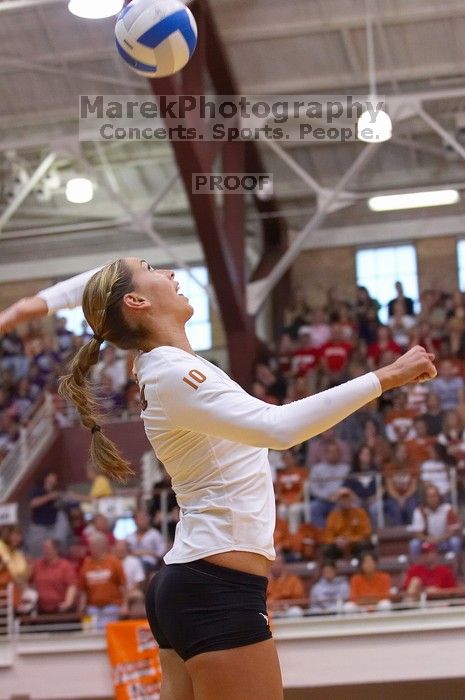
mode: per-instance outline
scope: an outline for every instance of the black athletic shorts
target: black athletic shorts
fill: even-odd
[[[247,573],[201,560],[187,563],[166,565],[151,579],[146,596],[146,613],[152,632],[161,649],[173,648],[184,661],[198,654],[210,651],[234,648],[260,642],[271,638],[266,606],[266,591],[268,581],[266,577]]]

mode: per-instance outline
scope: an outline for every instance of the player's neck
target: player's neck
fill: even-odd
[[[185,331],[184,327],[163,327],[157,329],[150,338],[148,338],[142,349],[145,353],[157,347],[168,346],[179,348],[193,355],[196,355],[190,344]]]

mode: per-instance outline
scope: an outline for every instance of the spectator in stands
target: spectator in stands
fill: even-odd
[[[310,521],[319,528],[324,528],[326,525],[326,519],[334,507],[334,497],[348,475],[350,471],[350,465],[341,461],[341,454],[339,446],[336,442],[330,441],[326,448],[326,459],[314,465],[310,474],[310,493],[313,499],[310,505]]]
[[[80,587],[82,591],[80,610],[85,610],[87,615],[95,619],[95,626],[97,630],[102,631],[108,623],[118,620],[127,610],[126,599],[126,580],[122,564],[116,556],[110,553],[107,539],[103,533],[94,533],[89,540],[90,556],[86,558],[82,567],[80,577]]]
[[[112,547],[115,543],[115,538],[113,534],[112,527],[107,517],[100,513],[96,513],[91,521],[84,530],[82,536],[83,541],[88,545],[91,538],[96,534],[102,534],[105,538],[109,547]]]
[[[423,416],[419,416],[414,419],[412,428],[407,437],[406,446],[408,457],[412,462],[420,464],[431,458],[431,447],[435,442],[435,438],[428,434],[428,426],[426,421]]]
[[[305,591],[302,579],[298,576],[287,571],[281,552],[277,551],[276,558],[271,564],[267,591],[267,603],[270,609],[285,609],[291,606],[303,605],[305,596]]]
[[[97,472],[93,464],[89,462],[87,466],[87,478],[91,483],[89,494],[89,496],[92,500],[106,497],[113,496],[113,489],[108,478],[102,474]]]
[[[423,542],[421,549],[421,554],[420,561],[411,565],[407,571],[403,587],[409,597],[416,598],[421,592],[432,593],[438,593],[444,590],[455,589],[457,585],[457,580],[452,570],[449,566],[438,563],[437,549],[434,543],[430,542]]]
[[[0,339],[0,369],[12,372],[14,381],[17,381],[26,375],[29,365],[29,361],[24,352],[24,346],[22,341],[18,334],[14,332],[10,332],[3,335]]]
[[[324,561],[322,565],[320,578],[312,587],[309,598],[311,612],[335,612],[342,609],[343,603],[349,599],[349,586],[346,576],[337,576],[337,568],[335,562],[330,559]]]
[[[171,542],[174,541],[174,536],[177,523],[179,520],[179,509],[174,491],[171,484],[171,478],[162,465],[163,470],[162,475],[162,479],[153,485],[152,490],[152,496],[147,506],[147,511],[149,515],[151,524],[159,531],[161,531],[163,523],[167,524],[168,538]],[[166,503],[166,514],[164,509]]]
[[[68,547],[67,554],[66,558],[72,566],[78,581],[80,575],[81,569],[87,555],[87,547],[81,539],[76,538],[71,541]]]
[[[311,308],[306,297],[306,291],[301,287],[299,286],[293,289],[291,297],[285,309],[284,314],[285,332],[289,334],[294,340],[297,336],[297,334],[300,327],[308,322],[308,318]]]
[[[328,516],[324,536],[324,540],[326,544],[325,551],[326,558],[337,559],[346,556],[355,556],[372,546],[370,540],[372,529],[370,520],[365,510],[357,505],[354,494],[347,487],[341,487],[335,497],[336,506]]]
[[[283,452],[283,467],[277,471],[276,480],[277,510],[278,516],[289,521],[289,531],[292,535],[296,533],[303,518],[305,509],[304,496],[304,488],[309,475],[307,470],[301,464],[295,451],[291,449]]]
[[[31,518],[27,538],[27,548],[30,555],[35,558],[41,555],[42,545],[45,539],[58,539],[60,544],[64,545],[68,535],[68,528],[66,516],[61,513],[61,493],[58,489],[58,479],[55,472],[47,472],[40,483],[33,489],[29,503],[31,510]]]
[[[8,566],[7,561],[0,552],[0,593],[5,594],[9,586],[11,585],[13,589],[13,605],[15,611],[19,609],[21,602],[21,588]],[[2,601],[2,606],[4,605],[4,601]]]
[[[377,468],[375,463],[373,450],[367,445],[361,445],[354,455],[352,466],[352,472],[343,483],[357,498],[359,502],[369,515],[373,525],[376,526],[378,519],[377,485],[376,478],[376,474]]]
[[[439,397],[436,393],[429,391],[426,401],[426,413],[422,414],[422,419],[426,422],[428,435],[436,437],[442,432],[443,414],[441,404]]]
[[[374,422],[376,429],[376,434],[384,438],[384,424],[379,410],[378,399],[375,399],[337,425],[337,432],[339,439],[345,441],[352,449],[364,443],[363,439],[365,426],[369,421]],[[389,445],[387,442],[387,448],[389,452]]]
[[[373,370],[379,368],[383,355],[388,352],[393,353],[394,356],[400,355],[402,351],[399,345],[392,340],[392,333],[389,327],[385,326],[379,326],[376,335],[376,341],[369,344],[367,350],[367,360],[369,368]]]
[[[400,301],[402,302],[406,313],[410,316],[414,316],[414,305],[412,299],[404,295],[403,286],[401,282],[397,281],[395,284],[396,295],[388,304],[388,314],[391,318],[394,314],[396,305]]]
[[[386,437],[392,443],[397,443],[406,441],[411,431],[416,414],[416,410],[407,407],[408,399],[407,391],[399,390],[394,393],[393,400],[393,405],[391,409],[387,410],[384,419],[386,427]]]
[[[349,464],[351,460],[351,449],[349,443],[337,437],[337,429],[333,427],[328,429],[316,437],[306,442],[306,455],[305,464],[309,469],[317,463],[325,461],[328,447],[332,444],[336,444],[340,452],[340,458],[343,463]]]
[[[307,327],[311,338],[311,345],[318,350],[327,342],[330,340],[331,335],[331,331],[326,313],[323,309],[318,308],[314,310],[309,314],[310,322]]]
[[[391,462],[387,464],[384,470],[385,489],[384,510],[386,525],[391,526],[401,526],[411,524],[414,511],[418,504],[417,496],[419,467],[408,460],[406,445],[400,442],[395,449],[394,458]]]
[[[310,326],[303,326],[299,329],[297,346],[293,353],[291,364],[291,371],[293,376],[304,377],[311,377],[315,378],[315,374],[318,366],[319,358],[319,351],[312,343],[312,338]]]
[[[451,360],[447,359],[443,359],[439,365],[437,378],[431,381],[430,391],[438,395],[441,405],[443,411],[449,411],[458,408],[459,404],[464,404],[465,400],[465,386],[464,381],[461,377],[457,375],[455,368]]]
[[[285,552],[289,561],[307,560],[308,561],[315,560],[317,556],[319,547],[323,542],[323,532],[311,523],[301,522],[298,529],[293,535],[288,533],[287,540],[282,541],[282,548]]]
[[[424,541],[434,544],[440,553],[453,552],[458,556],[461,550],[461,525],[458,515],[449,502],[443,502],[439,489],[434,484],[428,484],[425,489],[423,504],[415,509],[412,524],[409,529],[417,535],[410,542],[410,554],[413,558],[419,555]]]
[[[114,546],[113,552],[122,563],[125,576],[126,595],[128,603],[134,598],[139,599],[139,595],[142,591],[142,585],[146,579],[144,569],[139,558],[131,554],[126,540],[117,540]]]
[[[6,563],[9,570],[13,577],[20,583],[25,584],[29,577],[29,565],[22,548],[23,542],[23,535],[19,526],[8,526],[2,531],[0,541],[0,555]]]
[[[166,551],[166,544],[161,533],[150,525],[150,518],[148,514],[145,510],[140,510],[136,512],[134,519],[137,528],[135,532],[127,537],[127,540],[131,553],[141,559],[145,571],[147,575],[157,570],[161,564],[161,560]]]
[[[446,459],[447,455],[444,446],[438,443],[432,443],[429,449],[429,457],[421,465],[420,479],[423,485],[432,484],[437,488],[442,497],[448,497],[451,490],[451,486],[448,466],[446,464]]]
[[[287,387],[287,383],[281,374],[273,372],[267,364],[259,363],[256,367],[256,379],[262,383],[266,388],[267,393],[276,399],[277,403],[281,404],[286,395]]]
[[[84,514],[80,506],[72,504],[67,510],[71,531],[71,536],[78,540],[82,541],[85,529],[87,525],[85,519]]]
[[[465,466],[465,434],[463,421],[458,411],[454,410],[449,410],[444,414],[443,423],[443,428],[441,432],[437,437],[437,442],[445,447],[450,462],[456,463],[460,467]]]
[[[38,594],[38,613],[46,613],[70,612],[76,607],[77,581],[75,572],[70,562],[59,555],[59,542],[48,538],[43,542],[42,551],[42,557],[34,562],[31,575],[31,581]]]
[[[385,425],[383,425],[382,431],[377,421],[372,418],[370,418],[365,421],[363,428],[362,444],[365,444],[373,450],[373,456],[376,466],[380,469],[384,467],[391,457],[391,447],[388,441],[384,436]]]
[[[118,356],[115,347],[111,345],[107,345],[102,352],[101,361],[95,366],[94,375],[94,381],[98,384],[104,385],[106,379],[109,383],[109,389],[113,394],[117,394],[121,393],[127,381],[127,366],[124,352]]]
[[[368,344],[374,342],[379,324],[378,312],[381,307],[378,301],[370,297],[367,288],[359,285],[356,289],[355,311],[358,328],[359,337]]]
[[[74,335],[67,327],[67,319],[63,317],[55,317],[55,324],[54,333],[57,340],[57,350],[62,360],[66,360],[70,356],[70,352],[73,348],[73,343]]]
[[[377,569],[378,561],[376,555],[372,552],[366,551],[360,555],[359,572],[353,575],[350,582],[350,600],[344,608],[346,612],[354,612],[360,610],[362,606],[374,606],[378,610],[389,610],[392,606],[390,598],[392,584],[390,575]]]
[[[347,342],[344,338],[341,325],[338,323],[331,323],[331,338],[319,349],[320,366],[327,376],[327,380],[322,384],[328,386],[333,386],[349,379],[348,372],[348,366],[353,350],[351,343]]]
[[[389,319],[388,324],[392,332],[393,341],[405,352],[408,348],[410,346],[412,331],[416,324],[416,320],[413,315],[407,313],[404,300],[398,298],[393,305],[393,313]]]

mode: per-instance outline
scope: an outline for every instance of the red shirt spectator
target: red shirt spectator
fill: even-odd
[[[424,588],[428,592],[435,592],[441,589],[454,589],[457,585],[457,581],[453,572],[450,567],[437,563],[437,553],[436,546],[430,542],[424,542],[422,546],[421,561],[417,564],[412,565],[407,572],[403,587],[410,593],[417,593]]]
[[[331,374],[339,374],[345,369],[350,359],[352,351],[352,347],[350,343],[340,340],[331,340],[320,348],[320,361]]]
[[[38,593],[38,606],[39,612],[48,613],[64,612],[73,608],[75,603],[77,578],[73,567],[70,562],[59,556],[56,544],[53,540],[48,539],[43,542],[43,557],[34,563],[31,580]]]

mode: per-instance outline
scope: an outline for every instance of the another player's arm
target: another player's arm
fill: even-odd
[[[418,345],[387,367],[354,379],[310,397],[281,406],[273,406],[254,398],[238,387],[227,385],[204,365],[186,356],[171,362],[153,385],[159,400],[173,426],[215,436],[254,446],[278,449],[287,449],[325,431],[380,395],[382,391],[414,381],[423,381],[437,374],[430,355]],[[143,418],[150,430],[150,410]],[[147,385],[146,391],[149,407],[150,403]]]
[[[4,310],[0,312],[0,335],[11,331],[21,324],[33,320],[43,317],[65,308],[73,308],[81,305],[83,292],[88,280],[101,268],[97,268],[90,271],[82,273],[48,288],[31,297],[25,297]]]

